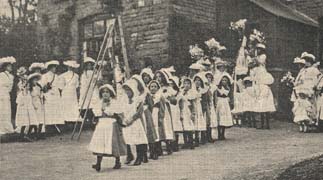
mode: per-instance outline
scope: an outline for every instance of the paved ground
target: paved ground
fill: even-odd
[[[50,138],[46,140],[32,143],[10,143],[0,144],[0,179],[9,180],[23,179],[24,180],[75,180],[73,179],[86,180],[127,179],[145,180],[156,179],[178,180],[213,179],[244,179],[248,180],[257,179],[273,179],[291,165],[306,159],[323,153],[323,134],[316,133],[310,134],[302,134],[297,132],[297,127],[291,124],[285,123],[276,123],[271,131],[267,130],[263,131],[245,128],[233,128],[229,130],[227,134],[228,140],[213,144],[209,144],[191,151],[187,150],[179,152],[171,156],[165,156],[157,161],[151,161],[147,164],[137,167],[124,165],[121,170],[111,170],[114,163],[113,159],[105,159],[102,165],[103,169],[100,173],[96,173],[90,166],[95,161],[95,157],[86,149],[91,137],[91,131],[84,133],[80,142],[72,142],[69,135]]]

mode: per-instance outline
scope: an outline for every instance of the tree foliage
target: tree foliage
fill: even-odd
[[[37,36],[36,31],[37,19],[36,10],[37,4],[37,0],[8,0],[9,6],[10,4],[11,15],[10,17],[6,16],[0,16],[0,57],[7,56],[13,56],[17,58],[18,65],[27,65],[31,62],[37,60],[38,49],[37,44]]]

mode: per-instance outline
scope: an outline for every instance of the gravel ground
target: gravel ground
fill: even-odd
[[[272,130],[260,130],[245,128],[232,128],[227,131],[227,140],[213,144],[209,144],[192,150],[181,151],[170,156],[165,156],[156,161],[151,161],[147,164],[137,167],[123,165],[122,170],[112,170],[114,160],[108,158],[103,161],[101,173],[97,173],[90,167],[95,161],[95,157],[87,149],[92,133],[91,131],[86,131],[79,142],[71,141],[69,135],[56,136],[45,140],[32,143],[10,143],[0,144],[0,179],[9,180],[23,179],[26,180],[65,180],[76,179],[80,180],[133,179],[140,179],[144,180],[153,179],[181,180],[210,179],[226,179],[224,180],[243,179],[249,180],[258,179],[275,179],[290,166],[303,160],[323,154],[323,145],[322,141],[323,135],[318,133],[306,134],[298,133],[295,125],[287,123],[275,122],[273,126]]]

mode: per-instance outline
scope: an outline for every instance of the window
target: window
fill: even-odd
[[[84,38],[87,39],[92,37],[93,35],[93,27],[92,23],[88,24],[85,24],[84,27]]]
[[[105,31],[105,23],[102,19],[101,21],[96,21],[94,22],[94,26],[93,30],[94,32],[94,36],[100,36],[104,35]]]

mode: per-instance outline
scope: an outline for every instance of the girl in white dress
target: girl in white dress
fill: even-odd
[[[136,160],[134,164],[136,166],[140,166],[143,161],[146,145],[147,147],[148,141],[147,136],[145,130],[143,122],[143,117],[144,105],[143,100],[141,96],[139,96],[138,86],[138,82],[133,79],[129,79],[122,87],[124,94],[128,97],[121,97],[121,101],[123,113],[125,117],[127,127],[123,129],[124,135],[127,146],[127,159],[126,164],[130,164],[133,159],[133,156],[130,150],[131,145],[136,145],[137,156]]]
[[[194,145],[193,134],[195,130],[194,122],[196,117],[196,110],[195,105],[196,91],[192,91],[192,86],[193,84],[190,78],[184,78],[183,81],[183,87],[179,95],[178,94],[180,113],[180,119],[182,123],[183,128],[183,132],[184,144],[182,148],[185,149],[187,148],[194,149]]]
[[[168,155],[172,154],[171,142],[175,139],[174,134],[173,125],[170,107],[169,97],[175,94],[173,88],[169,86],[170,81],[168,80],[171,76],[168,72],[163,69],[161,69],[155,73],[155,75],[154,79],[158,81],[160,85],[160,91],[162,98],[163,103],[165,103],[165,112],[164,117],[160,123],[159,126],[159,139],[160,141],[164,141],[166,144],[166,150]],[[160,150],[161,148],[161,143],[159,148]],[[162,155],[162,152],[160,152],[160,155]]]
[[[62,107],[63,103],[61,99],[61,96],[59,88],[61,87],[60,85],[60,81],[59,77],[56,73],[57,66],[60,65],[58,61],[53,60],[46,63],[46,67],[48,71],[48,72],[43,75],[41,80],[41,84],[43,88],[44,95],[45,101],[45,119],[46,125],[55,125],[55,126],[59,132],[61,132],[60,131],[56,125],[61,125],[65,123],[64,120],[62,113],[63,111]]]
[[[210,120],[207,120],[207,138],[209,143],[215,142],[215,141],[212,137],[212,129],[217,128],[217,122],[215,118],[215,111],[214,94],[217,88],[217,86],[214,82],[214,77],[212,72],[210,71],[209,71],[205,73],[205,76],[208,80],[209,88],[208,95],[209,93],[208,97],[209,109],[209,113],[207,117]]]
[[[264,46],[258,45],[257,46],[257,52],[258,56],[256,57],[257,65],[253,70],[253,75],[251,75],[253,79],[253,85],[255,89],[256,93],[256,98],[258,106],[256,106],[255,112],[260,113],[261,119],[261,124],[260,129],[270,129],[269,114],[276,111],[273,94],[270,87],[274,82],[274,79],[272,75],[268,72],[267,71],[265,66],[267,57],[266,56]],[[263,126],[266,121],[266,127]]]
[[[17,98],[17,104],[18,102],[16,117],[16,126],[21,128],[20,134],[21,138],[21,140],[29,142],[33,141],[32,140],[29,136],[31,135],[32,130],[34,130],[35,139],[37,134],[38,136],[38,127],[40,123],[39,124],[38,115],[36,111],[37,107],[38,106],[34,106],[33,97],[32,99],[31,92],[33,91],[33,87],[36,86],[37,81],[39,81],[41,76],[40,74],[32,74],[28,76],[28,80],[25,85],[21,85],[22,81],[19,82],[20,90],[20,91]],[[24,135],[26,127],[30,127],[29,128],[27,135]]]
[[[155,159],[157,160],[161,150],[160,149],[159,129],[159,126],[160,122],[164,115],[164,109],[165,105],[161,104],[161,98],[160,87],[159,83],[155,80],[151,80],[148,86],[148,88],[152,96],[153,103],[152,116],[153,121],[154,125],[155,133],[156,131],[157,138],[154,144],[153,159]]]
[[[99,119],[92,137],[91,141],[89,145],[89,150],[93,152],[93,154],[97,156],[97,160],[96,164],[91,167],[95,169],[98,173],[101,169],[101,164],[103,157],[115,157],[115,165],[112,169],[120,169],[121,167],[120,156],[126,155],[126,146],[123,135],[122,128],[122,120],[119,115],[120,113],[120,104],[116,98],[116,94],[112,86],[107,83],[99,88],[99,92],[101,100],[101,103],[93,109],[95,116]]]
[[[10,93],[11,93],[14,81],[14,76],[11,74],[13,70],[13,64],[15,63],[15,59],[7,57],[8,58],[1,58],[0,61],[0,65],[3,70],[0,73],[0,95],[1,93],[0,100],[0,105],[1,109],[0,114],[0,135],[12,133],[14,132],[13,125],[12,126],[11,106]]]
[[[178,95],[180,90],[179,85],[179,78],[175,76],[171,76],[170,81],[170,86],[173,88],[174,92],[169,98],[170,105],[172,118],[174,132],[175,134],[175,140],[172,144],[172,148],[174,152],[178,152],[179,151],[179,147],[178,143],[179,139],[179,134],[183,132],[183,128],[182,124],[180,120],[180,111],[178,103]]]
[[[92,110],[95,105],[99,102],[100,102],[99,97],[98,89],[95,85],[94,80],[91,81],[94,71],[93,71],[95,63],[95,60],[87,56],[84,60],[84,70],[81,76],[80,85],[80,91],[79,108],[83,108],[81,109],[80,109],[82,117],[84,117],[86,110],[87,112],[85,119],[85,120],[89,121],[93,121],[94,117],[93,111]],[[92,93],[92,98],[90,97],[91,95]],[[88,109],[88,110],[85,109],[89,108]]]
[[[62,88],[62,97],[61,99],[63,103],[63,114],[62,112],[65,121],[70,122],[75,122],[77,121],[79,117],[80,112],[79,114],[77,91],[79,87],[80,83],[79,82],[79,75],[75,73],[75,70],[80,66],[74,61],[67,61],[63,63],[68,67],[68,71],[60,75],[60,77]]]
[[[204,73],[198,73],[194,78],[195,87],[198,94],[198,95],[195,102],[196,104],[196,117],[197,115],[195,122],[195,146],[199,146],[199,143],[204,144],[206,143],[206,135],[207,121],[206,123],[207,116],[206,118],[209,109],[208,98],[208,90],[209,90],[207,86],[208,81],[206,78]],[[199,135],[201,131],[201,142],[199,136]]]
[[[233,121],[229,101],[230,103],[230,95],[231,91],[230,84],[230,77],[226,75],[223,75],[216,91],[216,117],[218,124],[218,139],[221,140],[225,140],[225,129],[229,127],[233,126]]]
[[[311,121],[310,113],[311,114],[313,110],[313,109],[312,105],[307,94],[303,92],[299,92],[298,95],[298,97],[294,103],[294,106],[292,110],[294,114],[294,122],[298,124],[300,132],[304,132],[304,133],[308,132],[309,128],[308,127]]]

